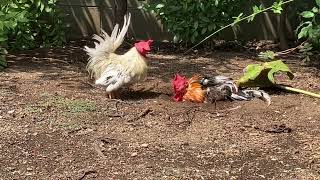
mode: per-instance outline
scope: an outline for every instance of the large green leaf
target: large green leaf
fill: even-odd
[[[268,62],[261,64],[251,64],[246,67],[244,74],[237,82],[238,86],[241,87],[270,87],[275,85],[274,75],[277,73],[286,73],[291,80],[295,77],[287,65],[280,60],[275,60],[277,61]]]
[[[312,12],[310,11],[304,11],[304,13],[303,11],[301,15],[305,18],[312,18],[316,15]]]

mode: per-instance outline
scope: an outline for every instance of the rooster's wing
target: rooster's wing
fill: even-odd
[[[106,86],[106,91],[109,92],[115,91],[122,87],[124,85],[130,82],[132,78],[127,74],[124,67],[122,67],[119,63],[118,65],[114,65],[110,64],[103,73],[99,79],[97,79],[95,83],[98,85],[101,85]]]

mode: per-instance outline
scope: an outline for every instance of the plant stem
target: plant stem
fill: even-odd
[[[184,54],[186,54],[194,48],[196,47],[205,41],[210,38],[214,35],[223,30],[234,25],[236,23],[235,22],[233,22],[219,29],[208,36],[192,47],[185,52]],[[257,13],[252,14],[248,16],[244,17],[240,19],[236,22],[237,23],[241,22],[242,21],[250,18],[256,16],[256,15],[269,10],[273,8],[273,6],[271,6],[269,7],[264,9]],[[281,4],[281,5],[289,3],[295,0],[288,0],[282,3]]]
[[[314,97],[319,98],[320,98],[320,94],[318,94],[314,93],[299,89],[286,86],[280,85],[274,85],[277,87],[284,90],[295,92],[300,93]]]

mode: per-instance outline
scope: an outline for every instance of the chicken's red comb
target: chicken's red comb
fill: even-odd
[[[182,101],[183,99],[183,97],[186,92],[187,87],[188,83],[188,81],[186,77],[179,74],[178,75],[177,73],[172,81],[173,91],[174,89],[174,95],[173,99],[176,101]]]

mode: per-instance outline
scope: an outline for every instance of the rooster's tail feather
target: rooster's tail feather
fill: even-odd
[[[131,14],[129,13],[128,15],[124,16],[124,23],[122,28],[119,32],[119,26],[120,25],[116,24],[110,36],[102,29],[101,30],[101,35],[93,35],[93,39],[97,41],[98,42],[94,42],[95,46],[94,48],[90,48],[86,46],[85,45],[84,49],[87,53],[89,56],[89,61],[87,65],[87,69],[91,74],[95,67],[95,66],[99,60],[104,59],[103,57],[110,53],[112,53],[121,45],[128,30],[130,23],[131,18]]]

